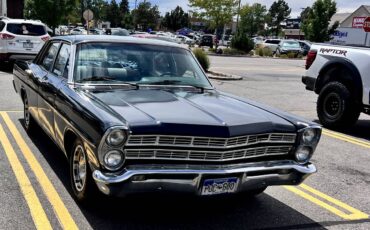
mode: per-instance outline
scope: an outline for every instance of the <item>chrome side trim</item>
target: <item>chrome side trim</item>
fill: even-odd
[[[95,181],[105,184],[113,184],[128,181],[134,176],[139,175],[161,175],[165,178],[166,175],[196,175],[200,176],[205,175],[225,175],[238,173],[263,172],[268,175],[269,171],[282,170],[293,170],[301,174],[311,174],[317,172],[316,167],[312,164],[300,165],[292,161],[272,161],[268,162],[250,163],[245,164],[227,165],[210,165],[206,166],[194,165],[136,165],[128,166],[122,174],[105,174],[97,169],[93,173],[93,177]]]

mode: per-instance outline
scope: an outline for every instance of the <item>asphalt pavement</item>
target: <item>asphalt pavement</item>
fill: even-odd
[[[270,187],[262,194],[254,198],[236,196],[230,197],[204,198],[179,196],[142,196],[119,199],[102,198],[87,206],[79,205],[72,199],[68,176],[68,163],[64,156],[41,130],[31,135],[27,134],[23,127],[22,103],[13,90],[11,70],[6,68],[4,72],[0,72],[0,140],[0,229],[184,229],[370,229],[370,166],[370,137],[368,133],[370,123],[367,116],[363,116],[356,126],[344,133],[324,130],[322,140],[312,160],[318,168],[319,172],[307,179],[303,185],[295,187]],[[304,61],[275,59],[249,58],[211,57],[212,70],[243,76],[243,81],[211,81],[217,89],[255,100],[311,120],[317,120],[315,109],[317,96],[305,90],[300,78],[304,71]]]

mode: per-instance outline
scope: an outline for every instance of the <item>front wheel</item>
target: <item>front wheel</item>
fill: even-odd
[[[72,189],[76,199],[80,202],[84,203],[85,202],[93,197],[98,193],[97,188],[93,180],[91,171],[88,162],[88,158],[82,143],[81,140],[77,139],[74,144],[71,152],[69,161],[70,163],[70,178]]]
[[[360,106],[355,100],[351,92],[348,87],[343,84],[339,82],[330,82],[322,89],[319,95],[317,105],[317,113],[320,121],[323,126],[334,129],[339,128],[345,128],[350,126],[357,122],[361,111]]]
[[[29,108],[29,102],[27,94],[25,94],[23,99],[24,109],[24,126],[27,132],[29,133],[33,130],[35,125],[35,121],[30,113]]]

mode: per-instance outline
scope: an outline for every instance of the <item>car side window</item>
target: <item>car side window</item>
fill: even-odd
[[[43,57],[40,65],[45,68],[45,70],[49,71],[51,68],[53,64],[54,59],[57,54],[59,45],[61,43],[52,43],[49,47],[45,54],[45,56]]]
[[[54,67],[52,71],[55,75],[66,78],[68,77],[69,60],[71,48],[70,45],[66,44],[62,44],[58,55],[56,59]]]
[[[4,29],[5,25],[6,24],[2,21],[0,21],[0,31],[2,31]]]

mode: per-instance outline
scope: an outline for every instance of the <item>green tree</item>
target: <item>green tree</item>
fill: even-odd
[[[175,9],[170,12],[167,12],[164,17],[162,23],[162,25],[166,27],[171,30],[175,31],[184,27],[186,27],[189,25],[190,21],[188,13],[185,13],[181,7],[179,6],[178,5]]]
[[[76,0],[26,0],[25,5],[25,17],[29,19],[36,19],[40,20],[45,23],[53,29],[54,29],[61,24],[64,24],[68,22],[68,14],[76,8],[77,2]]]
[[[160,13],[157,5],[152,6],[150,2],[145,1],[140,3],[136,9],[132,11],[133,16],[133,20],[136,27],[140,27],[141,29],[145,31],[149,29],[155,29],[157,26],[158,22],[160,18]]]
[[[193,9],[194,18],[195,17],[201,18],[210,22],[210,28],[216,29],[223,28],[225,24],[232,22],[232,18],[236,15],[239,0],[189,0],[189,4]]]
[[[258,34],[259,35],[263,34],[265,27],[267,11],[266,6],[262,5],[258,3],[256,3],[252,5],[246,5],[242,7],[240,11],[240,15],[241,21],[239,25],[239,29],[245,33],[246,33],[251,37]]]
[[[271,29],[272,32],[277,36],[279,35],[282,30],[282,22],[284,22],[289,16],[291,12],[291,9],[288,4],[283,0],[278,0],[273,3],[269,10],[268,17],[268,24]]]
[[[332,25],[330,27],[330,23],[332,16],[337,12],[336,2],[333,0],[316,0],[309,12],[306,19],[302,22],[302,30],[304,31],[306,39],[307,39],[313,42],[324,42],[330,40],[332,35],[339,25],[339,22],[337,21]]]
[[[107,21],[111,22],[111,27],[117,27],[121,25],[121,23],[120,10],[118,5],[116,1],[117,0],[112,0],[109,5],[107,11]]]
[[[119,17],[120,21],[120,25],[124,28],[132,28],[132,25],[133,21],[132,17],[130,13],[129,7],[129,3],[128,0],[122,0],[119,5],[119,13],[120,13]]]

